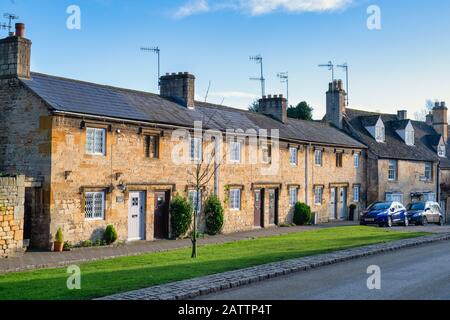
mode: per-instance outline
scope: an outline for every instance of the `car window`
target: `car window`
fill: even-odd
[[[375,203],[370,206],[369,209],[370,210],[385,210],[390,208],[391,207],[391,203],[387,203],[383,202],[384,203],[378,202],[380,203]]]
[[[421,202],[415,202],[417,203],[412,203],[408,205],[408,210],[425,210],[425,203]]]

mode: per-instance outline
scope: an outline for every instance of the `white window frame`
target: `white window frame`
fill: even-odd
[[[427,162],[426,162],[424,166],[425,166],[424,171],[424,175],[425,181],[432,181],[433,177],[433,163]]]
[[[414,130],[412,129],[409,129],[405,130],[405,141],[408,146],[414,146],[415,142]]]
[[[229,145],[230,147],[230,161],[234,163],[240,163],[241,161],[242,143],[239,141],[230,141]]]
[[[375,138],[377,142],[381,143],[385,142],[385,128],[382,126],[381,125],[377,125],[376,127],[375,125]]]
[[[358,169],[360,166],[360,154],[356,153],[354,155],[354,167]]]
[[[293,166],[297,166],[298,164],[298,148],[292,147],[291,146],[289,151],[290,153],[290,164]]]
[[[230,189],[229,193],[230,195],[229,199],[230,205],[230,210],[235,211],[240,211],[241,209],[241,189]]]
[[[323,190],[324,188],[320,186],[316,186],[318,187],[315,187],[315,197],[314,201],[316,206],[318,206],[322,205],[323,201]]]
[[[202,138],[198,137],[191,137],[189,141],[189,152],[190,160],[193,161],[201,161],[203,157],[203,153],[202,146],[203,148],[202,142]]]
[[[398,161],[396,160],[389,160],[388,165],[388,181],[397,181],[398,177]],[[393,171],[393,177],[391,177],[392,168],[391,167],[392,164],[395,164],[395,167]]]
[[[403,203],[403,194],[395,193],[386,193],[385,198],[387,203],[388,202],[392,202]]]
[[[321,150],[315,150],[315,165],[319,167],[322,167],[323,165],[323,151]]]
[[[354,202],[360,202],[360,186],[354,186],[353,189],[353,194]]]
[[[197,213],[201,213],[202,211],[202,193],[201,189],[197,194],[197,190],[189,190],[188,194],[188,198],[190,202],[193,206],[194,211],[198,204],[198,208]],[[198,202],[198,193],[200,196],[200,202]]]
[[[438,156],[441,157],[446,157],[446,146],[444,145],[439,145],[438,148]]]
[[[101,191],[103,192],[85,192],[85,201],[84,205],[85,219],[87,221],[104,220],[105,216],[105,192]],[[92,216],[90,217],[87,216],[87,208],[88,198],[89,198],[92,197]],[[96,198],[97,196],[101,196],[101,204],[100,208],[97,208],[96,202]],[[100,214],[95,214],[97,209]]]
[[[102,128],[98,128],[88,127],[86,129],[86,144],[85,148],[86,150],[86,154],[98,156],[105,156],[106,152],[106,129]],[[100,152],[96,151],[95,148],[96,144],[98,143],[97,139],[97,135],[98,131],[102,133],[102,142],[101,140],[102,151]],[[91,134],[93,135],[92,139],[92,143],[89,143],[89,135]]]
[[[289,201],[291,207],[295,206],[298,201],[298,187],[290,187],[289,190]]]

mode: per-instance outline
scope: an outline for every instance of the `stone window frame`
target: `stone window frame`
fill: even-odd
[[[194,211],[195,210],[198,202],[197,203],[198,197],[197,190],[193,188],[189,188],[187,192],[187,197],[190,202],[193,206]],[[200,189],[198,192],[200,196],[200,201],[199,206],[197,210],[197,213],[201,213],[203,208],[203,202],[202,204],[203,194],[203,190]],[[195,200],[195,204],[194,202]]]
[[[85,221],[101,221],[105,220],[106,204],[106,192],[107,191],[104,190],[100,191],[84,191],[83,196],[83,209]],[[95,216],[95,201],[96,195],[101,195],[102,199],[101,211],[101,215],[99,216]],[[92,195],[93,202],[93,208],[92,217],[88,217],[86,208],[87,198],[88,195]]]
[[[241,211],[242,207],[242,188],[232,187],[229,191],[229,202],[230,210],[233,211]],[[235,199],[237,200],[235,204],[234,202],[235,202],[233,198],[233,193],[235,193],[239,196]]]
[[[353,185],[353,199],[355,203],[359,203],[361,200],[361,185],[357,184]]]
[[[231,140],[233,141],[229,141],[229,158],[231,163],[241,163],[242,159],[242,143],[241,141],[237,141]]]
[[[107,138],[107,129],[103,127],[91,126],[90,124],[88,127],[87,125],[85,132],[86,132],[86,136],[85,151],[87,155],[96,156],[102,156],[102,157],[106,156],[106,152],[107,146],[106,142]],[[95,140],[98,131],[102,131],[102,152],[96,152],[95,149],[96,140]],[[94,138],[92,149],[92,152],[89,148],[88,143],[88,136],[90,132],[93,132]]]
[[[433,163],[431,162],[425,162],[424,167],[424,180],[425,182],[429,182],[433,180]]]
[[[298,157],[299,151],[297,147],[294,147],[290,146],[289,149],[289,159],[290,165],[294,166],[298,166]]]
[[[289,195],[289,203],[291,207],[295,206],[298,201],[299,186],[295,186],[293,185],[288,187]],[[295,195],[295,201],[293,201],[293,195]]]
[[[192,161],[202,161],[203,159],[203,141],[202,137],[198,137],[194,136],[195,137],[189,137],[188,141],[189,143],[189,159]]]
[[[160,157],[160,135],[158,134],[144,133],[144,153],[146,158],[149,159],[159,159]],[[153,143],[155,149],[151,152],[150,148],[151,144],[151,139],[153,138],[155,139]],[[153,151],[153,155],[152,157],[152,153]]]
[[[321,149],[316,149],[315,152],[315,166],[320,167],[324,166],[323,165],[323,155],[324,151]]]
[[[446,156],[446,148],[445,144],[440,144],[437,149],[438,149],[438,156],[442,158],[445,158]]]
[[[359,153],[354,153],[354,168],[358,169],[360,168],[360,164],[361,156]]]
[[[324,198],[323,195],[325,187],[322,185],[315,185],[314,188],[314,204],[317,206],[322,206]]]
[[[336,168],[342,168],[343,166],[343,157],[344,153],[342,152],[336,152]]]
[[[389,181],[393,182],[398,180],[398,161],[396,160],[389,160],[388,163],[388,181]]]

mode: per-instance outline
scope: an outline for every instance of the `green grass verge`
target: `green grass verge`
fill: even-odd
[[[343,249],[398,240],[426,235],[426,233],[413,233],[397,232],[384,229],[357,226],[324,229],[285,235],[241,241],[224,244],[203,246],[199,247],[199,256],[197,260],[190,259],[190,249],[180,249],[158,253],[153,253],[80,264],[82,274],[81,281],[81,290],[68,290],[66,284],[69,274],[65,273],[67,268],[47,269],[0,275],[0,300],[19,299],[29,300],[40,299],[48,300],[61,299],[89,299],[175,281],[208,275],[273,262],[330,252]]]

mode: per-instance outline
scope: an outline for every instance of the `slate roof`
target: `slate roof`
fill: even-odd
[[[132,120],[146,122],[154,124],[162,124],[189,127],[193,126],[194,121],[202,120],[206,129],[214,129],[224,131],[228,129],[241,129],[245,131],[249,129],[279,129],[280,139],[292,141],[305,142],[341,147],[356,148],[366,148],[366,146],[342,131],[322,122],[306,121],[291,119],[285,124],[264,115],[238,109],[201,102],[197,102],[194,110],[188,109],[170,100],[155,94],[96,84],[36,73],[31,73],[31,80],[21,79],[22,83],[47,103],[53,111],[58,111],[113,118],[121,120]]]
[[[346,109],[346,115],[344,119],[345,129],[357,139],[369,147],[369,150],[379,158],[390,159],[424,161],[437,162],[441,160],[434,149],[432,143],[441,137],[434,129],[433,127],[428,125],[424,122],[407,120],[398,120],[397,115],[389,114],[384,114],[351,109]],[[373,119],[380,116],[385,126],[385,143],[378,143],[373,137],[365,128],[367,123],[373,123]],[[411,121],[414,128],[415,136],[415,146],[408,146],[395,130],[404,129],[409,121]]]

